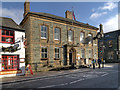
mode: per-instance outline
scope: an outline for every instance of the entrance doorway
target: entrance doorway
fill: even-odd
[[[74,64],[75,66],[76,62],[76,52],[75,48],[71,48],[69,51],[69,65],[70,65]]]

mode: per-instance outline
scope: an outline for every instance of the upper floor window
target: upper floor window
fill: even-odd
[[[112,43],[113,45],[112,40],[111,40],[109,41],[108,42],[108,46],[111,47],[112,47]]]
[[[47,38],[48,28],[44,25],[42,25],[41,28],[41,38],[46,39]]]
[[[83,43],[85,38],[85,34],[86,33],[82,32],[80,34],[80,42]]]
[[[60,57],[60,50],[57,46],[55,49],[55,59],[59,59]]]
[[[90,33],[89,32],[88,36],[92,37],[92,34]],[[88,42],[88,44],[92,44],[92,40]]]
[[[2,34],[1,32],[2,36],[1,39],[2,43],[9,43],[13,44],[14,42],[14,31],[6,30],[2,30]]]
[[[56,40],[60,40],[60,29],[59,28],[55,28],[54,31],[54,39]]]
[[[72,42],[73,40],[73,32],[74,31],[70,30],[68,32],[68,41]]]
[[[47,47],[41,47],[41,58],[47,58]]]
[[[103,47],[104,44],[103,41],[101,42],[99,42],[99,46],[102,47]]]

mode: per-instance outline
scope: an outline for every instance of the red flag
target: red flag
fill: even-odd
[[[74,10],[73,12],[73,17],[75,21],[76,21],[74,13]]]

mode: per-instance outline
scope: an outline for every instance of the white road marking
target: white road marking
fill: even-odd
[[[101,75],[101,77],[108,75],[108,73],[104,73],[106,74]]]
[[[47,77],[47,78],[42,78],[42,79],[35,79],[35,80],[24,81],[24,82],[15,82],[15,83],[8,83],[7,85],[9,85],[9,84],[12,85],[12,84],[21,84],[21,83],[26,83],[26,82],[33,82],[33,81],[38,81],[38,80],[54,79],[54,78],[58,78],[63,76],[57,76],[57,77]],[[6,84],[5,85],[6,85]]]
[[[37,87],[40,88],[46,88],[58,86],[62,86],[70,84],[72,84],[85,80],[92,78],[95,78],[99,76],[97,75],[93,75],[95,76],[89,75],[84,76],[87,78],[83,78],[78,80],[72,81],[68,83],[61,84],[55,85],[46,86],[42,87]],[[104,76],[108,74],[103,74]],[[105,73],[105,72],[104,71],[104,73]],[[70,76],[70,75],[69,74],[69,76]]]
[[[75,81],[70,82],[69,84],[73,84],[81,81],[85,79],[83,78],[84,79],[80,79]]]
[[[68,83],[58,84],[58,85],[50,85],[50,86],[38,87],[38,88],[48,88],[48,87],[63,86],[63,85],[73,84],[82,81],[82,80],[90,79],[90,78],[96,78],[96,77],[99,77],[99,74],[103,74],[103,75],[100,75],[100,77],[102,77],[107,75],[110,74],[110,73],[107,73],[107,72],[96,72],[96,71],[95,72],[88,72],[84,74],[92,74],[92,75],[81,76],[81,73],[78,74],[78,75],[75,75],[75,73],[69,75],[65,75],[65,76],[63,75],[63,76],[47,77],[48,78],[36,79],[36,80],[25,81],[25,82],[9,83],[11,86],[12,84],[20,84],[20,83],[26,83],[26,82],[38,81],[38,80],[54,79],[54,78],[59,78],[59,77],[72,77],[72,78],[78,78],[78,77],[81,77],[83,79],[75,80],[75,81],[72,81]],[[115,73],[119,71],[111,72],[111,73]],[[94,74],[98,74],[98,75],[95,76]],[[94,76],[92,76],[93,74]],[[83,77],[85,77],[84,79]],[[74,75],[72,76],[72,75]],[[103,74],[104,73],[104,74]]]
[[[40,88],[48,88],[52,87],[59,86],[67,85],[69,83],[65,83],[63,84],[53,85],[41,87],[37,87]]]

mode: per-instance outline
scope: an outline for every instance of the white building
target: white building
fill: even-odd
[[[25,74],[25,53],[24,42],[25,34],[25,30],[18,25],[10,18],[0,17],[0,21],[2,21],[2,23],[0,23],[0,77],[6,77],[10,76],[23,75]]]

